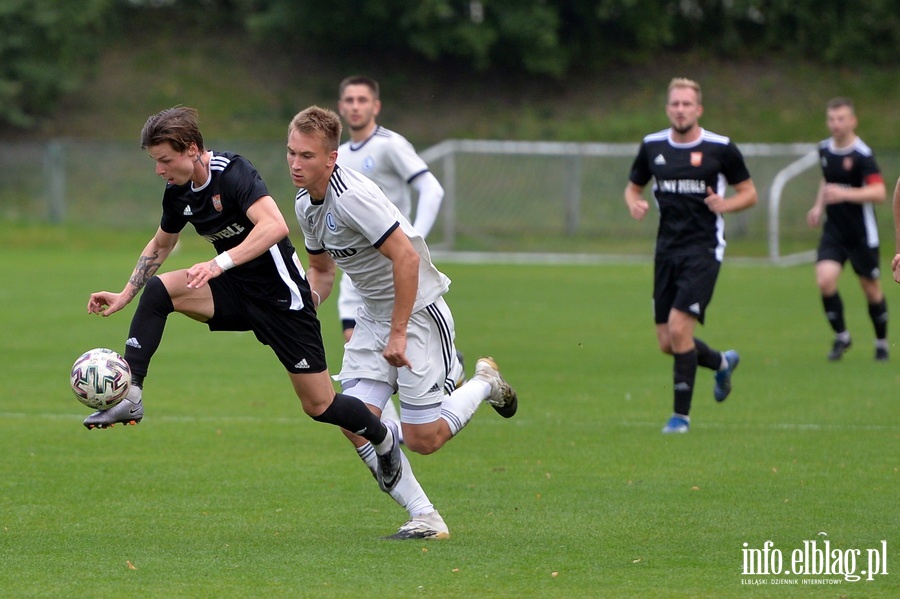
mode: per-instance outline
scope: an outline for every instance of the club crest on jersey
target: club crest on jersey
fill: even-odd
[[[702,162],[703,152],[690,152],[690,164],[695,167],[701,166]]]
[[[326,215],[325,220],[326,227],[332,232],[336,231],[337,228],[335,219],[332,213],[328,212]]]
[[[848,156],[843,158],[843,166],[844,170],[849,171],[853,170],[854,161],[852,157]]]
[[[309,228],[311,229],[314,227],[315,221],[314,217],[312,215],[308,215],[310,216],[307,216],[307,223]]]
[[[211,200],[214,208],[218,212],[222,212],[222,203],[220,193],[212,196]]]
[[[363,168],[363,172],[368,173],[374,171],[375,167],[375,161],[373,157],[367,156],[364,160],[362,166]]]

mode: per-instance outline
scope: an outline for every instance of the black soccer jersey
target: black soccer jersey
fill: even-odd
[[[193,225],[197,233],[212,243],[217,254],[232,248],[245,240],[255,226],[245,213],[257,200],[269,194],[266,185],[250,162],[241,156],[228,152],[212,152],[209,167],[210,177],[206,184],[196,189],[191,181],[184,185],[167,184],[163,198],[163,211],[160,226],[166,233],[180,233],[188,222]],[[286,237],[260,256],[225,273],[236,281],[247,295],[261,302],[287,309],[300,309],[303,305],[298,287],[307,285],[290,239]]]
[[[847,148],[836,148],[831,138],[820,142],[818,150],[825,182],[858,188],[870,184],[884,181],[871,149],[859,137]],[[855,245],[863,242],[869,247],[877,247],[879,243],[874,207],[872,203],[841,202],[826,205],[826,221],[824,227],[824,233],[844,244]]]
[[[656,255],[673,255],[712,252],[720,262],[724,253],[724,219],[706,206],[707,186],[724,197],[727,184],[734,185],[749,179],[750,175],[740,151],[728,138],[703,130],[699,139],[690,143],[677,143],[671,140],[671,130],[667,129],[647,136],[643,139],[629,177],[630,181],[643,187],[653,178],[653,190],[660,216],[656,247]]]

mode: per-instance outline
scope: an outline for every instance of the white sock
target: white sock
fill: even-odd
[[[394,402],[390,397],[388,399],[383,408],[381,416],[382,421],[390,420],[396,422],[398,426],[399,439],[402,444],[403,440],[403,433],[399,414]]]
[[[387,433],[384,439],[381,443],[376,444],[372,444],[375,450],[378,455],[384,455],[390,452],[393,446],[393,434],[390,428],[386,426]]]
[[[491,388],[487,382],[472,378],[449,395],[444,396],[442,402],[441,416],[449,425],[452,435],[458,434],[468,423],[481,403],[489,396]]]
[[[427,496],[414,474],[405,453],[401,452],[403,475],[398,483],[389,494],[400,506],[407,510],[411,517],[434,511],[434,507]],[[377,456],[370,442],[356,450],[359,456],[375,477]]]

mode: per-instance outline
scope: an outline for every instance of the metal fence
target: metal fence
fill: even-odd
[[[526,142],[471,140],[449,140],[420,151],[447,191],[441,213],[428,241],[434,250],[460,252],[650,256],[656,231],[655,212],[642,224],[630,219],[622,195],[637,144]],[[158,223],[163,182],[154,173],[154,162],[134,143],[59,139],[47,142],[0,142],[0,219],[65,223],[80,226],[153,229]],[[760,204],[752,210],[725,216],[730,255],[749,255],[783,262],[786,255],[808,256],[819,234],[805,225],[805,214],[812,204],[820,176],[816,161],[810,157],[815,144],[741,144],[760,196]],[[292,224],[294,188],[288,176],[282,142],[212,142],[208,147],[238,152],[253,161],[288,220]],[[875,152],[890,188],[900,171],[900,152]],[[893,239],[889,206],[877,210],[884,241]]]

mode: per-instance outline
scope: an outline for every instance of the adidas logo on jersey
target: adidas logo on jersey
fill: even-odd
[[[128,339],[125,343],[126,347],[127,346],[133,347],[137,349],[141,349],[142,347],[138,340],[134,337]]]
[[[659,165],[665,165],[666,161],[663,155],[659,154],[654,160],[654,164]]]
[[[438,384],[435,384],[429,389],[429,393],[434,393],[439,392],[441,388]]]
[[[191,209],[189,205],[187,206],[186,206],[183,212],[183,215],[186,216],[192,216],[193,214]]]
[[[306,359],[302,359],[302,360],[294,365],[294,368],[299,369],[309,369],[310,367]]]

